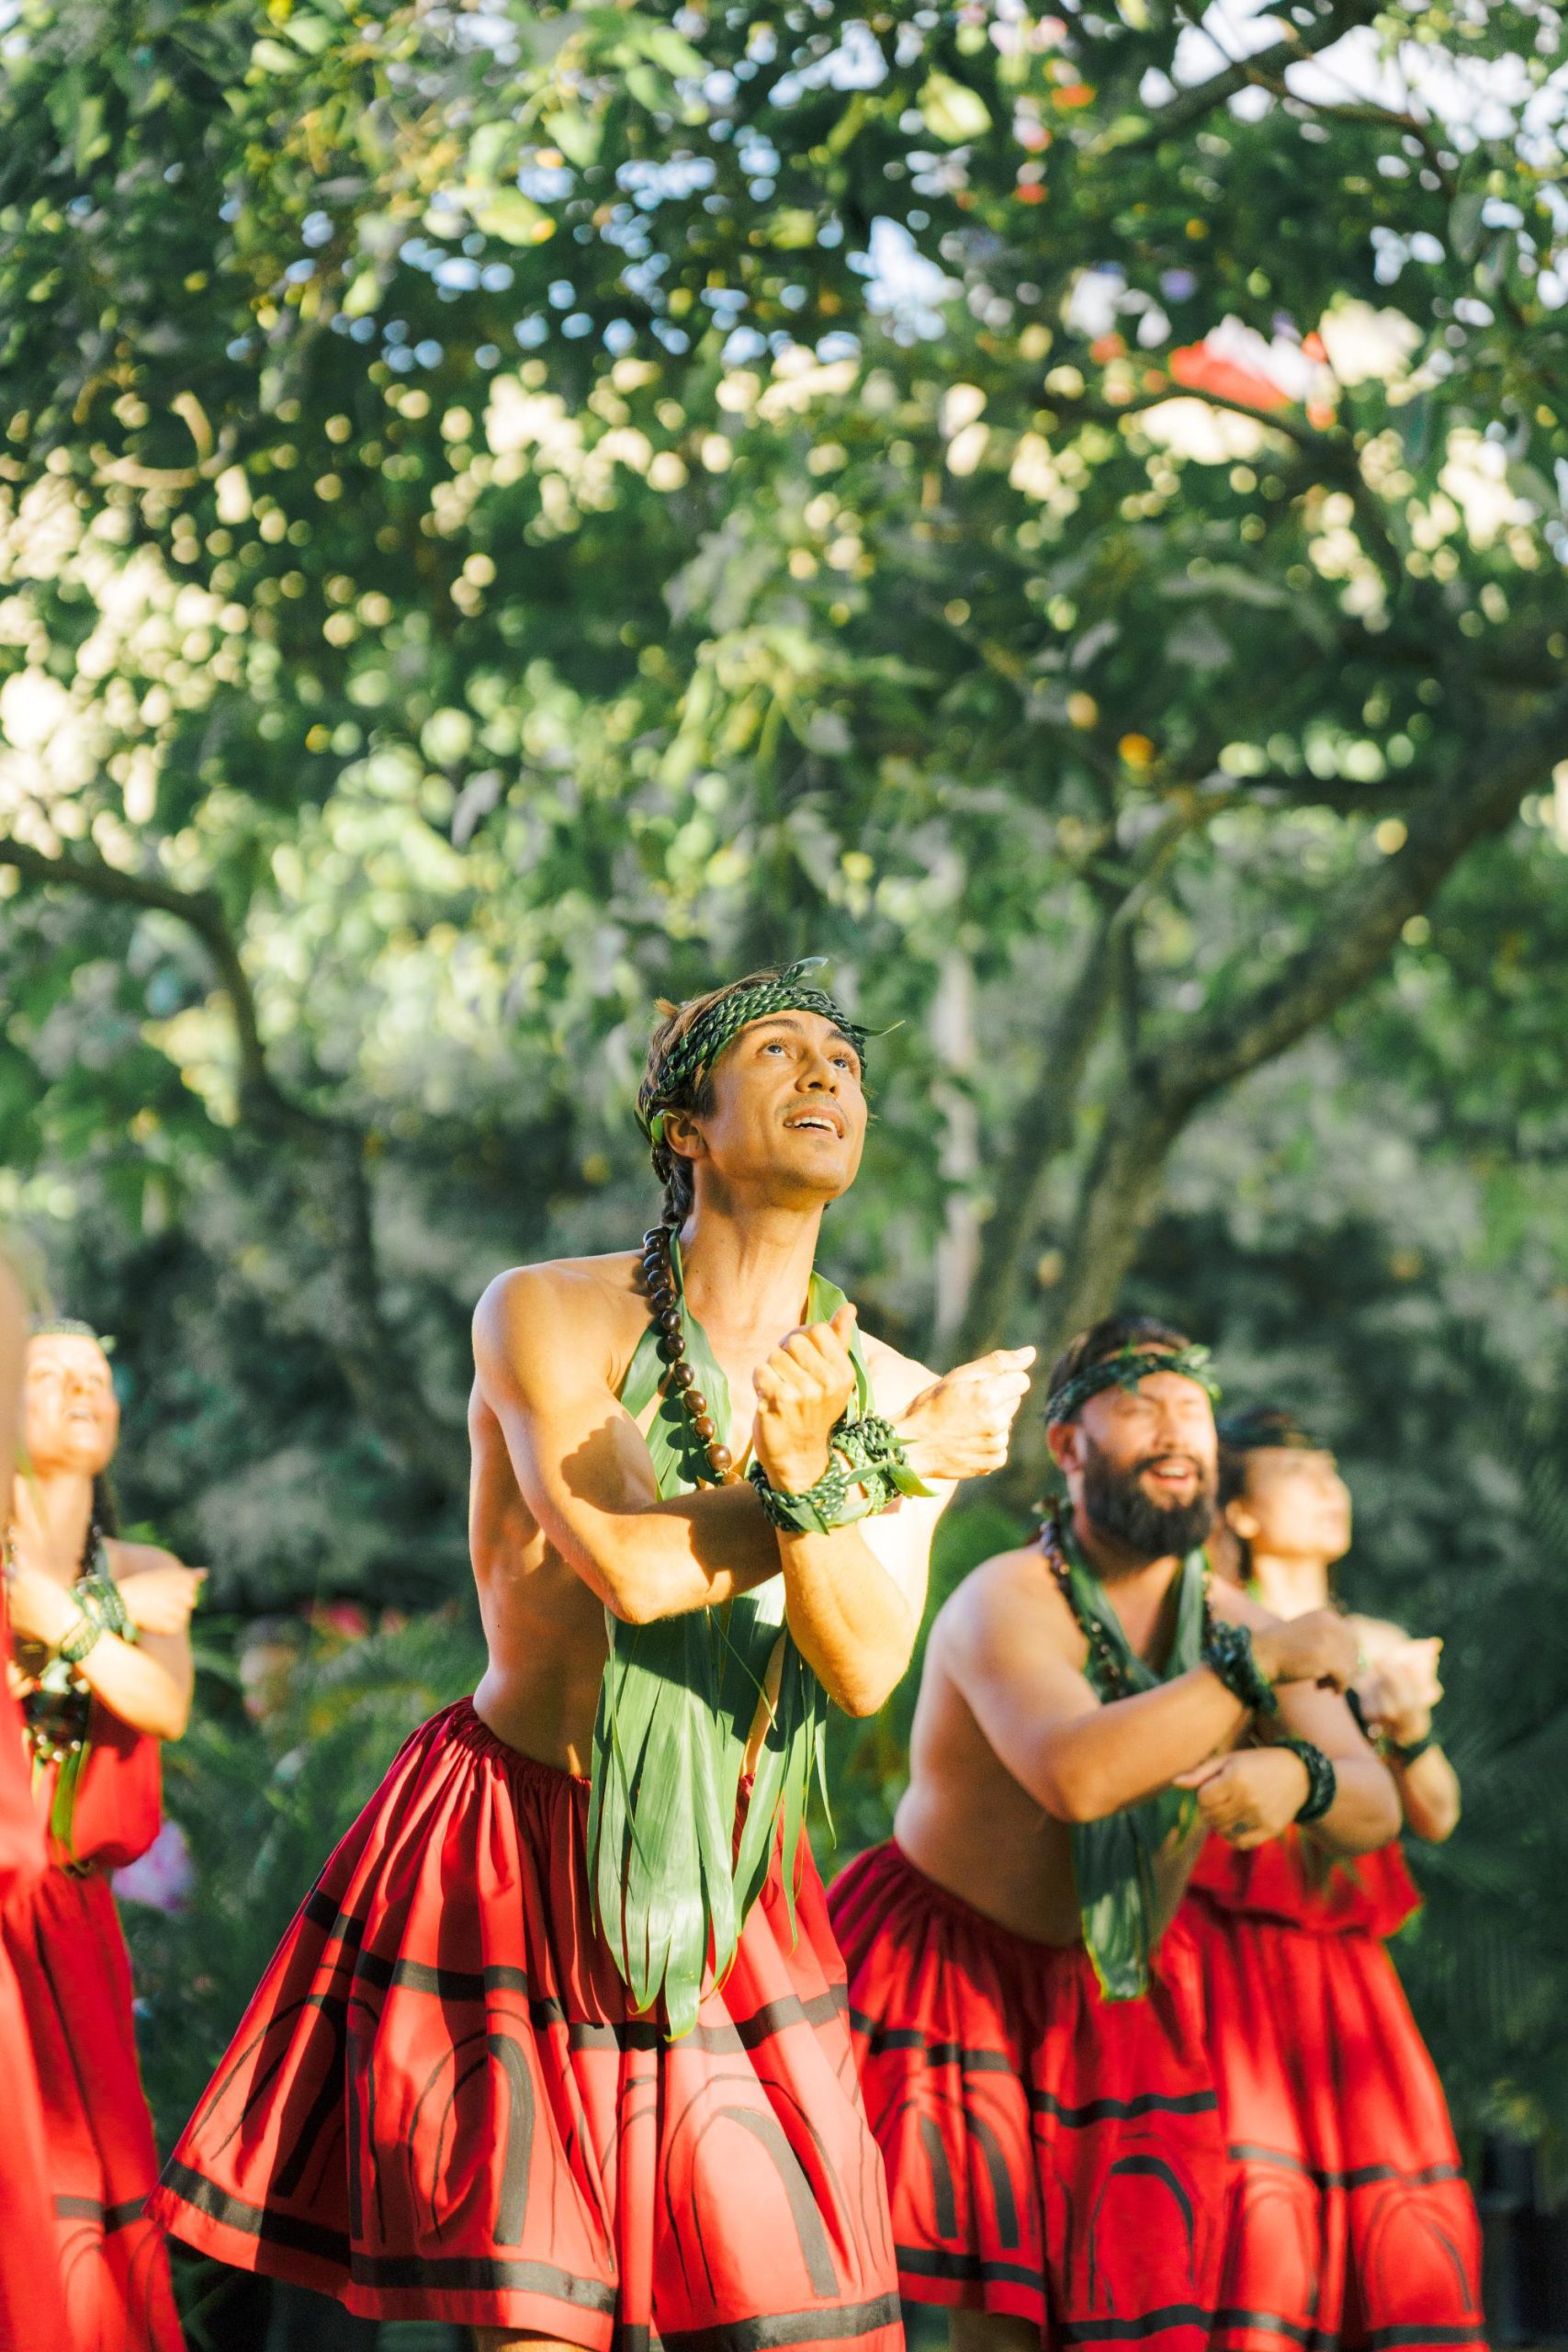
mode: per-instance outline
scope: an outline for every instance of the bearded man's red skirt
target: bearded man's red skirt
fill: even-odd
[[[862,1856],[834,1882],[829,1905],[850,1970],[852,2019],[870,2118],[886,2164],[901,2291],[907,2300],[1019,2316],[1074,2347],[1150,2343],[1164,2352],[1205,2352],[1218,2285],[1225,2158],[1215,2091],[1206,2059],[1196,1960],[1179,1927],[1161,1944],[1150,1995],[1134,2002],[1106,2002],[1083,1947],[1050,1948],[1008,1932],[919,1873],[893,1843]]]
[[[844,1979],[816,1870],[806,1858],[793,1939],[777,1857],[725,1983],[705,1996],[695,2030],[671,2044],[659,2015],[637,2016],[592,1917],[586,1849],[587,1784],[503,1746],[463,1701],[415,1732],[294,1920],[165,2176],[154,2209],[169,2229],[211,2256],[325,2291],[359,2314],[502,2327],[591,2347],[664,2346],[689,2352],[767,2352],[770,2346],[858,2346],[896,2352],[901,2341],[883,2170],[855,2084]]]
[[[1442,2089],[1383,1940],[1411,1914],[1418,1899],[1396,1847],[1350,1863],[1325,1864],[1292,1837],[1244,1855],[1211,1839],[1185,1909],[1203,1973],[1232,2170],[1223,2300],[1214,2340],[1219,2352],[1293,2352],[1293,2347],[1344,2347],[1344,2352],[1449,2352],[1484,2346],[1479,2220],[1461,2167]]]

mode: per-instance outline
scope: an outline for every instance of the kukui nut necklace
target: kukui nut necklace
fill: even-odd
[[[708,1401],[696,1385],[696,1375],[687,1358],[684,1325],[671,1254],[671,1227],[661,1225],[649,1229],[643,1238],[642,1272],[662,1352],[669,1363],[666,1387],[680,1398],[716,1486],[739,1484],[743,1478],[713,1419]]]

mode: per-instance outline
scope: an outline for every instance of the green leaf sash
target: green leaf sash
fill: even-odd
[[[650,2008],[662,1993],[672,2038],[692,2030],[708,1970],[720,1981],[732,1962],[743,1926],[766,1880],[774,1837],[783,1825],[783,1880],[791,1924],[812,1774],[825,1786],[826,1693],[786,1632],[782,1577],[719,1607],[692,1611],[645,1625],[628,1625],[606,1611],[609,1647],[594,1727],[588,1838],[596,1918],[638,2010]],[[620,1401],[636,1419],[656,1395],[660,1400],[646,1435],[660,1498],[690,1492],[705,1481],[706,1461],[678,1395],[660,1392],[666,1367],[650,1324],[627,1371]],[[729,1429],[728,1384],[685,1300],[678,1240],[671,1236],[671,1262],[684,1324],[687,1358],[719,1430]],[[737,1818],[747,1749],[781,1641],[780,1672],[738,1839]],[[829,1320],[843,1302],[843,1293],[814,1272],[807,1309],[808,1321]],[[872,1409],[870,1381],[857,1333],[852,1341],[860,1413]]]
[[[1198,1809],[1195,1792],[1168,1788],[1101,1820],[1071,1825],[1071,1848],[1084,1941],[1104,1996],[1113,2001],[1140,1997],[1148,1991],[1157,1897],[1153,1864],[1163,1849],[1190,1832]],[[1175,1637],[1163,1673],[1157,1673],[1130,1647],[1122,1624],[1101,1583],[1084,1565],[1066,1526],[1062,1544],[1075,1611],[1083,1624],[1091,1619],[1105,1634],[1122,1678],[1120,1688],[1111,1683],[1091,1643],[1084,1673],[1103,1702],[1155,1688],[1199,1664],[1205,1638],[1207,1559],[1201,1549],[1188,1555],[1180,1572]]]

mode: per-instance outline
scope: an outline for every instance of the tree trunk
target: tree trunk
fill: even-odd
[[[1383,970],[1407,921],[1429,905],[1449,876],[1477,841],[1507,826],[1524,793],[1543,784],[1568,745],[1568,694],[1537,709],[1523,724],[1468,748],[1455,775],[1432,783],[1412,809],[1404,846],[1360,870],[1325,901],[1307,944],[1239,1002],[1217,1005],[1177,1035],[1136,1055],[1108,1110],[1100,1139],[1082,1179],[1063,1276],[1045,1321],[1048,1343],[1056,1347],[1112,1306],[1160,1199],[1168,1154],[1198,1110],[1241,1078],[1279,1057],[1352,1000]]]
[[[1112,1310],[1161,1198],[1166,1164],[1181,1125],[1135,1087],[1120,1095],[1111,1109],[1081,1184],[1062,1277],[1047,1295],[1040,1340],[1043,1361],[1055,1355],[1076,1333]]]

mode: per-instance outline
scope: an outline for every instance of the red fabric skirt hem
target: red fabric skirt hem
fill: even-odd
[[[157,2177],[157,2159],[135,2048],[130,1963],[109,1883],[96,1869],[79,1873],[53,1867],[5,1916],[5,1935],[31,2047],[44,2134],[43,2183],[53,2208],[53,2229],[68,2318],[68,2343],[88,2352],[181,2352],[183,2338],[175,2307],[165,2245],[144,2209]]]
[[[792,1928],[777,1860],[723,1985],[705,1996],[695,2030],[672,2044],[659,2016],[637,2016],[593,1923],[586,1857],[587,1784],[505,1747],[462,1702],[415,1732],[296,1917],[155,2196],[155,2216],[186,2241],[226,2262],[316,2288],[367,2318],[426,2318],[544,2335],[601,2352],[612,2340],[722,2352],[853,2345],[897,2352],[899,2318],[883,2174],[855,2082],[843,1973],[818,1876],[807,1860]]]
[[[1195,1962],[1179,1928],[1162,1945],[1149,1996],[1131,2003],[1106,2002],[1083,1947],[1046,1947],[1010,1932],[922,1876],[891,1843],[863,1856],[837,1879],[829,1901],[850,1971],[852,2021],[870,2117],[887,2169],[900,2290],[906,2301],[1021,2318],[1075,2348],[1153,2342],[1158,2352],[1205,2352],[1218,2289],[1224,2162],[1216,2094],[1208,2067]]]
[[[489,2264],[484,2284],[437,2286],[427,2276],[402,2287],[380,2276],[355,2277],[355,2256],[345,2241],[327,2254],[314,2254],[288,2234],[268,2237],[269,2218],[264,2210],[223,2199],[224,2211],[209,2210],[218,2202],[208,2181],[172,2163],[157,2199],[158,2211],[175,2216],[164,2224],[194,2249],[230,2267],[310,2289],[338,2302],[354,2316],[379,2320],[426,2320],[465,2326],[501,2326],[584,2347],[584,2352],[607,2352],[618,2334],[612,2302],[602,2309],[587,2307],[569,2290],[557,2295],[502,2283],[502,2265]],[[453,2270],[482,2266],[454,2257]]]
[[[1486,2343],[1480,2297],[1481,2233],[1438,2079],[1383,1942],[1360,1928],[1327,1935],[1240,1912],[1195,1891],[1183,1908],[1203,1974],[1230,2164],[1224,2283],[1215,2335],[1216,2352],[1475,2352]]]

